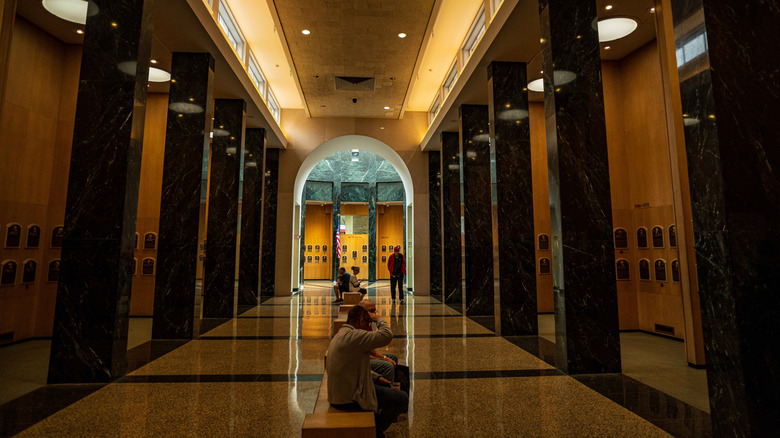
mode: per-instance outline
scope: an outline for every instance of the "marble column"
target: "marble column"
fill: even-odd
[[[259,295],[260,269],[261,227],[263,200],[263,178],[262,169],[265,144],[265,129],[259,128],[246,129],[246,134],[244,158],[241,218],[241,239],[239,261],[238,305],[257,305]]]
[[[48,379],[49,384],[69,383],[108,382],[126,374],[127,331],[142,145],[152,33],[151,0],[92,0],[99,12],[87,17],[81,65],[65,214],[65,232],[61,254],[61,271],[56,300]]]
[[[217,99],[215,103],[213,128],[214,132],[211,148],[206,243],[206,253],[204,261],[204,277],[203,318],[230,318],[234,316],[235,293],[235,276],[237,261],[238,203],[240,181],[240,168],[244,145],[244,136],[246,113],[246,104],[244,100],[224,99]]]
[[[442,214],[442,249],[443,259],[442,282],[444,302],[451,307],[459,311],[463,311],[462,268],[461,222],[461,196],[459,146],[459,134],[454,132],[442,132],[441,137],[441,166],[442,202],[441,206]]]
[[[470,316],[494,316],[493,249],[491,203],[491,173],[488,106],[478,105],[462,105],[459,110],[460,154],[462,185],[464,248],[466,314]]]
[[[332,204],[332,220],[333,225],[332,232],[334,237],[333,239],[334,251],[337,243],[335,237],[336,233],[339,229],[340,224],[341,183],[341,176],[337,169],[334,173],[333,179]],[[340,259],[335,252],[334,252],[333,256],[336,261],[333,265],[333,278],[335,281],[338,277],[338,271],[339,267],[344,266],[347,270],[347,272],[351,272],[349,269],[350,263],[342,264]]]
[[[616,282],[615,278],[610,185],[598,34],[592,23],[597,21],[596,4],[591,0],[539,0],[540,14],[550,195],[552,267],[554,279],[557,367],[571,374],[596,373],[616,373],[621,371]]]
[[[780,230],[778,223],[780,212],[780,126],[777,122],[780,91],[777,74],[780,69],[777,51],[767,49],[780,46],[777,24],[780,20],[780,5],[776,2],[723,2],[707,0],[671,1],[692,204],[693,223],[713,432],[714,436],[773,436],[780,427],[777,408],[780,403],[779,385],[780,351],[776,347],[780,332]]]
[[[429,237],[430,259],[429,269],[430,273],[430,293],[432,297],[441,300],[442,294],[442,271],[443,267],[442,246],[442,211],[441,207],[442,197],[441,170],[441,151],[433,151],[428,153],[429,170],[428,174],[429,190]]]
[[[194,331],[198,246],[200,224],[200,207],[203,188],[201,182],[204,157],[208,158],[213,107],[214,58],[208,53],[173,53],[172,57],[170,93],[165,142],[156,275],[152,335],[152,339],[193,339]]]
[[[531,149],[526,67],[526,63],[492,62],[488,67],[488,84],[491,149],[494,202],[492,213],[494,240],[499,243],[496,262],[500,301],[500,333],[505,336],[538,334],[536,276]]]
[[[277,228],[277,214],[280,150],[265,148],[265,173],[263,179],[263,193],[262,250],[260,274],[261,297],[273,297],[275,293],[276,240]]]
[[[376,261],[377,221],[376,207],[377,199],[377,185],[374,174],[369,186],[369,196],[368,201],[369,213],[368,218],[369,222],[368,263],[368,282],[375,282],[376,280],[377,265]]]

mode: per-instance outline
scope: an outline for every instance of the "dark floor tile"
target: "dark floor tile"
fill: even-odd
[[[547,339],[536,336],[505,336],[503,338],[550,365],[555,366],[556,352],[555,344]]]
[[[188,340],[151,340],[131,349],[127,353],[127,374],[170,352],[190,341]]]

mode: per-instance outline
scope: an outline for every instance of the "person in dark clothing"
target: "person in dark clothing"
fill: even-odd
[[[337,283],[334,287],[334,291],[336,295],[336,300],[332,303],[337,304],[343,303],[343,298],[342,294],[349,291],[349,279],[350,275],[346,273],[346,269],[343,267],[339,267],[339,274],[337,278]]]
[[[406,275],[405,259],[404,255],[400,252],[401,248],[399,245],[394,248],[394,253],[388,259],[387,266],[392,279],[390,279],[391,285],[391,297],[393,302],[395,302],[396,295],[395,290],[397,284],[398,289],[398,295],[400,300],[400,304],[404,304],[403,284],[405,273]]]

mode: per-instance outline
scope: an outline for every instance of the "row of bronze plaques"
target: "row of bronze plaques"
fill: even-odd
[[[636,229],[636,247],[640,249],[649,249],[652,242],[652,248],[666,248],[665,231],[662,226],[653,226],[649,233],[647,227],[641,226]],[[627,230],[624,228],[616,228],[614,231],[614,243],[615,249],[629,249],[629,239]],[[675,225],[670,225],[666,230],[668,237],[668,244],[669,248],[676,248],[677,244],[676,229]]]
[[[6,230],[4,242],[4,248],[10,249],[15,248],[20,248],[22,241],[22,226],[17,223],[11,223],[6,225]],[[25,248],[32,249],[39,248],[42,231],[41,227],[35,224],[27,225],[25,244]],[[50,244],[50,248],[61,248],[63,243],[64,231],[64,226],[57,226],[52,229]],[[143,250],[156,250],[157,238],[157,234],[153,232],[147,232],[144,236],[144,241]],[[139,249],[139,234],[135,232],[135,249]]]
[[[653,268],[654,277],[656,282],[668,282],[667,267],[667,262],[663,259],[656,259],[653,264]],[[616,261],[616,272],[617,280],[626,281],[631,280],[631,266],[629,261],[625,259],[620,259]],[[646,259],[639,260],[639,280],[646,281],[651,281],[651,277],[650,260]],[[551,274],[551,262],[549,258],[540,258],[538,261],[538,272],[543,275],[547,275]],[[673,283],[680,283],[680,276],[679,261],[675,259],[671,263],[671,277]]]
[[[16,284],[16,282],[19,266],[15,260],[4,260],[0,269],[0,285],[4,286],[8,286]],[[36,260],[32,259],[28,259],[22,263],[21,284],[32,284],[36,282],[38,264]],[[51,283],[55,283],[59,281],[60,275],[60,267],[61,263],[58,258],[49,262],[46,282]],[[155,275],[155,268],[156,262],[154,258],[144,258],[142,264],[141,275]],[[138,275],[137,270],[137,259],[133,258],[132,275]]]
[[[328,252],[328,245],[306,245],[306,252]],[[393,252],[394,245],[381,245],[381,252]],[[361,252],[368,252],[368,245],[362,245]],[[342,252],[346,253],[348,251],[348,247],[346,244],[342,246]],[[357,258],[357,251],[353,251],[353,258]]]

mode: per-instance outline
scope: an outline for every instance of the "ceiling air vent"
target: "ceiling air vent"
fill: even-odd
[[[336,90],[359,91],[374,91],[375,78],[367,77],[353,77],[335,76],[335,86]]]

